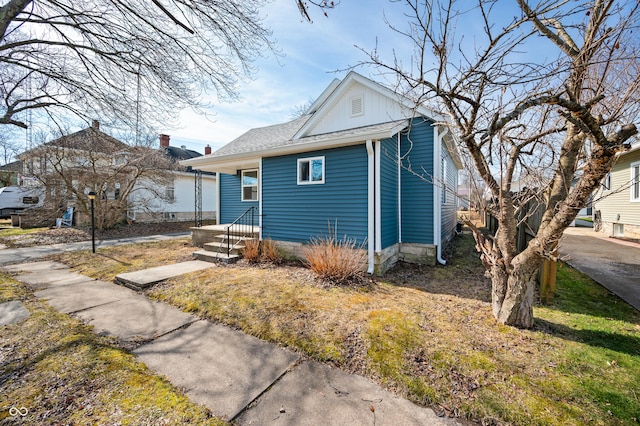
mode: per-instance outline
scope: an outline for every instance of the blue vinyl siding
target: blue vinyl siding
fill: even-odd
[[[256,225],[258,225],[258,201],[242,201],[241,186],[241,178],[236,175],[225,174],[219,173],[220,185],[220,220],[222,224],[227,224],[231,223],[250,208],[252,206],[256,208],[254,219]]]
[[[450,238],[457,223],[457,204],[456,200],[457,186],[457,177],[458,171],[451,157],[443,145],[441,153],[442,158],[445,162],[447,171],[446,176],[446,198],[441,208],[441,235],[444,247]]]
[[[397,139],[395,138],[381,140],[380,172],[381,220],[381,240],[383,249],[399,242],[399,227],[398,220],[399,216],[398,207],[398,169],[397,160],[398,156]]]
[[[422,119],[415,119],[409,134],[402,134],[401,141],[401,154],[403,167],[401,171],[402,223],[402,242],[409,243],[434,244],[433,228],[433,198],[434,192],[431,180],[433,173],[433,141],[434,131],[430,121],[426,121]],[[404,168],[408,167],[414,171],[419,177]]]
[[[333,232],[337,222],[337,237],[356,238],[358,244],[362,244],[367,238],[367,166],[367,152],[364,144],[353,146],[263,159],[262,205],[263,221],[262,233],[264,238],[283,241],[300,242],[308,242],[310,238],[328,234],[329,224]],[[297,185],[297,162],[299,158],[318,157],[325,156],[325,183],[314,185]]]

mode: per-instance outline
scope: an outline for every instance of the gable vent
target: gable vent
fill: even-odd
[[[351,115],[352,117],[359,116],[363,114],[363,96],[359,96],[351,98]]]

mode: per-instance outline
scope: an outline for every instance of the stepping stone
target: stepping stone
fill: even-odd
[[[20,274],[14,277],[15,279],[24,283],[36,290],[43,289],[55,286],[62,286],[80,283],[90,282],[95,280],[86,276],[73,272],[71,272],[67,269],[55,269],[51,270],[45,270],[34,272]]]
[[[315,362],[304,362],[289,372],[236,419],[234,423],[240,425],[275,424],[279,425],[316,424],[348,425],[352,426],[363,425],[458,425],[456,420],[438,417],[431,409],[418,406],[409,401],[394,395],[365,378],[355,375]]]
[[[45,300],[54,308],[60,312],[65,313],[71,313],[102,305],[124,299],[133,297],[136,294],[131,290],[127,289],[112,283],[101,281],[89,281],[81,283],[50,287],[40,291],[35,292],[35,296]]]
[[[149,287],[155,283],[177,276],[217,266],[209,262],[195,260],[156,267],[143,270],[125,273],[116,276],[115,280],[120,284],[136,290],[141,290]]]
[[[167,376],[174,385],[184,388],[189,398],[208,407],[216,416],[231,420],[289,369],[300,356],[294,353],[224,326],[203,321],[199,321],[186,328],[162,337],[151,343],[143,345],[133,351],[143,363],[155,372]],[[265,424],[267,417],[263,419],[255,424]]]
[[[51,261],[41,261],[39,262],[32,262],[15,264],[1,267],[1,269],[7,272],[30,272],[47,271],[55,269],[68,269],[68,267],[62,263]]]
[[[0,303],[0,326],[18,323],[24,320],[30,316],[30,312],[25,308],[22,302],[18,301],[10,301],[8,302]]]
[[[134,294],[128,298],[87,309],[74,314],[93,326],[96,334],[113,336],[125,341],[136,341],[153,339],[180,328],[197,320],[194,316],[184,313],[177,309],[165,304],[152,301],[143,296]]]

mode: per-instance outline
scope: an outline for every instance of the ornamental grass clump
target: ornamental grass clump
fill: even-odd
[[[251,263],[258,263],[260,260],[260,241],[256,239],[249,239],[244,241],[245,245],[241,251],[242,257]]]
[[[273,240],[269,239],[264,239],[260,244],[261,259],[263,262],[267,262],[275,264],[280,264],[283,260],[283,255],[281,251]]]
[[[359,283],[364,282],[366,259],[366,251],[362,249],[362,246],[357,244],[356,239],[344,237],[341,241],[337,239],[333,236],[323,237],[313,238],[308,246],[306,246],[304,251],[305,259],[305,264],[321,279],[340,285]]]

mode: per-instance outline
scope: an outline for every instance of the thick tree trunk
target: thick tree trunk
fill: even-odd
[[[521,328],[531,328],[533,325],[533,306],[536,283],[536,276],[537,268],[533,259],[527,259],[527,264],[520,267],[514,268],[507,281],[507,291],[499,312],[496,317],[500,323]]]

